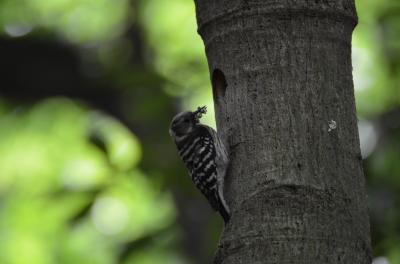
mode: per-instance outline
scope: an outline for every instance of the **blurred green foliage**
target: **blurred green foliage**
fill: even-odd
[[[107,41],[119,36],[124,29],[129,9],[129,4],[128,0],[54,0],[50,1],[42,0],[29,0],[9,1],[0,1],[0,21],[5,31],[12,35],[19,35],[25,33],[35,27],[42,27],[46,29],[53,30],[74,43],[84,43],[98,41]]]
[[[79,64],[75,66],[82,84],[71,96],[58,91],[58,85],[44,83],[39,77],[48,74],[38,65],[37,73],[26,73],[38,77],[32,87],[38,87],[34,100],[25,96],[27,91],[3,93],[2,87],[0,95],[0,264],[93,263],[156,264],[207,263],[217,242],[220,223],[208,215],[208,208],[195,207],[196,198],[205,203],[186,177],[167,134],[169,119],[174,112],[206,104],[210,111],[205,122],[214,126],[212,98],[203,44],[196,32],[194,5],[190,0],[144,0],[140,1],[118,0],[1,0],[0,5],[0,21],[1,43],[28,43],[36,39],[54,46],[65,45],[73,48]],[[374,253],[388,258],[392,264],[400,263],[400,115],[395,115],[400,108],[400,2],[396,0],[357,0],[359,20],[353,39],[353,63],[356,100],[360,122],[360,134],[369,189]],[[14,89],[18,87],[0,80],[0,86]],[[98,97],[106,98],[107,104],[98,101]]]
[[[356,1],[359,18],[359,23],[355,30],[353,40],[353,57],[356,98],[358,113],[362,116],[369,116],[376,115],[390,109],[397,107],[400,103],[400,91],[399,87],[400,79],[400,18],[399,14],[400,10],[400,2],[396,0],[379,1],[367,0]]]
[[[356,0],[359,19],[359,23],[355,30],[353,37],[353,74],[355,85],[355,92],[358,115],[363,122],[368,124],[368,130],[360,126],[361,149],[371,148],[371,153],[364,157],[364,167],[367,179],[370,211],[373,248],[375,256],[384,256],[392,264],[400,264],[400,2],[396,0],[377,1],[369,0]]]
[[[194,2],[186,0],[162,1],[156,0],[149,0],[145,2],[140,13],[140,22],[146,33],[146,38],[153,55],[152,63],[156,71],[171,81],[164,85],[164,89],[169,94],[182,97],[183,101],[183,108],[192,108],[199,105],[207,105],[210,113],[213,113],[214,106],[212,100],[212,94],[209,88],[209,77],[207,61],[205,59],[204,45],[200,37],[197,33],[196,17],[194,11]],[[212,114],[204,116],[204,122],[215,127],[215,122]]]
[[[137,167],[140,157],[141,147],[136,137],[114,118],[98,112],[93,112],[68,99],[56,99],[46,100],[25,109],[17,109],[9,111],[3,106],[0,127],[0,156],[1,177],[0,182],[1,211],[0,226],[0,263],[115,263],[115,252],[118,244],[138,239],[161,230],[171,225],[175,217],[175,210],[171,195],[162,191],[153,183]],[[100,135],[105,147],[105,152],[87,140],[93,135]],[[128,263],[142,263],[139,258]]]

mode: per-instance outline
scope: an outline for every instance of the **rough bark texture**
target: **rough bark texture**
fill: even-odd
[[[230,150],[231,164],[226,181],[226,197],[233,213],[231,220],[224,230],[215,259],[215,263],[301,263],[312,264],[333,263],[366,264],[371,262],[369,227],[364,181],[360,151],[353,89],[351,55],[351,35],[357,21],[354,0],[195,0],[199,32],[204,41],[213,85],[218,130],[226,141]]]

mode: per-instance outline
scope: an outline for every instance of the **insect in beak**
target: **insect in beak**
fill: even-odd
[[[201,107],[198,107],[196,111],[193,112],[193,114],[195,118],[196,122],[199,122],[199,119],[203,116],[201,115],[206,114],[207,110],[207,107],[205,106]]]

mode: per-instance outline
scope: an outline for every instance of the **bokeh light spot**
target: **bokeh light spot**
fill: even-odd
[[[31,25],[23,24],[8,24],[4,26],[4,29],[7,34],[12,37],[20,37],[26,35],[31,32],[33,28]]]
[[[368,49],[356,47],[353,47],[352,52],[353,73],[354,83],[354,87],[356,91],[360,91],[368,89],[376,82],[375,77],[372,73],[374,68],[374,64],[370,55]]]
[[[97,230],[101,233],[105,235],[114,235],[120,233],[127,225],[129,217],[128,210],[125,204],[121,201],[112,197],[101,197],[96,200],[91,212],[91,217],[94,224]]]
[[[372,264],[390,264],[389,260],[385,257],[377,257],[373,259]]]
[[[378,134],[376,129],[372,122],[365,120],[360,120],[358,123],[359,135],[360,139],[360,143],[362,158],[364,159],[368,157],[374,150],[376,146],[378,138]]]

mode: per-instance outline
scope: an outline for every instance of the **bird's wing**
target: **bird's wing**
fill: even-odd
[[[224,183],[225,177],[229,163],[229,159],[227,150],[221,138],[218,134],[213,128],[203,125],[207,130],[213,140],[216,153],[216,158],[215,160],[217,171],[218,191],[219,197],[223,205],[229,214],[229,208],[224,198]]]

